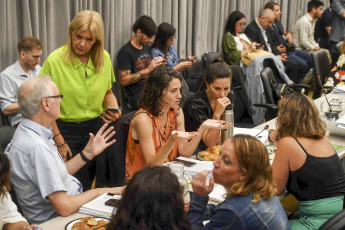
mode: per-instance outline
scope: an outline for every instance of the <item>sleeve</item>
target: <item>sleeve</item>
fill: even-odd
[[[193,230],[202,229],[216,230],[225,229],[245,229],[241,225],[238,217],[229,209],[224,209],[219,205],[207,204],[208,200],[208,197],[200,196],[192,192],[190,194],[191,201],[190,199],[190,208],[188,212],[188,216]],[[209,219],[209,222],[204,226],[202,222]]]
[[[41,71],[40,69],[39,75],[46,75],[51,76],[51,71],[50,62],[49,55],[48,57],[42,66]]]
[[[2,211],[3,217],[3,225],[10,223],[15,223],[20,221],[24,221],[27,222],[25,218],[24,219],[18,211],[16,206],[11,199],[11,198],[8,192],[6,192],[4,196],[0,197],[2,198],[0,207]]]
[[[206,105],[204,100],[198,97],[194,97],[194,100],[193,100],[185,106],[184,111],[185,115],[189,116],[191,123],[192,124],[185,124],[187,129],[187,125],[189,126],[188,129],[191,131],[197,131],[197,130],[204,121],[208,119],[210,119],[212,118],[208,116],[208,109]]]
[[[0,75],[0,107],[3,112],[10,104],[17,102],[16,101],[16,93],[12,86],[10,78],[3,72]]]
[[[151,54],[152,58],[151,56],[152,60],[153,58],[161,56],[164,57],[163,53],[158,49],[160,48],[155,48],[151,49]]]
[[[104,51],[104,55],[105,63],[104,61],[105,68],[109,68],[110,72],[110,79],[111,77],[110,87],[109,89],[113,88],[111,83],[116,82],[113,66],[110,58],[110,54],[106,51]]]
[[[226,32],[223,37],[223,45],[222,43],[223,48],[224,58],[227,64],[232,65],[240,65],[241,51],[237,50],[235,41],[233,37]]]
[[[326,28],[327,27],[331,27],[332,25],[332,13],[328,13],[330,14],[324,14],[324,17],[323,22]]]
[[[253,42],[261,43],[259,39],[257,37],[255,32],[250,28],[251,24],[249,24],[244,31],[244,32],[249,39]]]
[[[52,150],[41,145],[37,145],[30,154],[31,159],[30,160],[33,166],[40,166],[38,167],[33,167],[34,172],[34,176],[32,180],[38,187],[43,198],[45,198],[52,193],[58,191],[67,191],[67,190],[63,182],[63,178],[60,176],[62,171],[58,164],[57,159],[52,154],[59,154],[57,151],[53,153]]]
[[[302,21],[301,24],[301,26],[299,28],[300,42],[300,46],[306,49],[307,50],[312,50],[316,47],[314,43],[316,41],[310,41],[308,34],[313,28],[311,28],[310,24],[307,22]]]
[[[341,1],[342,0],[334,0],[332,3],[331,7],[332,13],[337,15],[342,18],[344,18],[344,11],[345,9]]]
[[[120,51],[118,55],[118,69],[121,70],[130,70],[132,74],[132,69],[133,69],[131,56],[128,52],[123,49],[126,47],[123,47]]]

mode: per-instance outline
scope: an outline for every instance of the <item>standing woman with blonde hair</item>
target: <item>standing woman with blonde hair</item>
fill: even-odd
[[[52,52],[43,64],[40,75],[49,75],[56,84],[63,97],[61,104],[60,118],[53,126],[54,140],[61,155],[65,160],[81,152],[87,143],[89,137],[89,133],[95,133],[105,122],[109,124],[116,121],[121,115],[121,111],[113,112],[110,111],[104,112],[105,108],[112,107],[118,108],[118,103],[112,91],[112,83],[116,81],[109,53],[104,50],[104,26],[103,21],[99,13],[91,10],[85,10],[78,13],[70,23],[68,37],[66,44]],[[85,189],[89,189],[97,171],[96,187],[104,186],[105,182],[104,174],[105,162],[97,162],[96,158],[90,161],[84,155],[83,159],[87,164],[76,175]],[[109,146],[105,151],[112,152]],[[100,167],[96,168],[96,162]]]
[[[273,182],[272,171],[266,147],[260,141],[254,137],[249,135],[236,135],[225,142],[222,146],[220,155],[214,163],[213,175],[209,180],[209,185],[206,184],[206,179],[209,171],[204,171],[196,175],[192,181],[193,192],[191,193],[190,208],[188,216],[192,225],[192,229],[232,229],[236,230],[243,229],[279,229],[281,230],[290,229],[286,215],[279,201],[275,195],[275,187]],[[213,189],[214,183],[218,183],[226,188],[226,196],[225,201],[218,205],[207,204],[209,199],[208,195]],[[211,220],[204,226],[202,222],[206,220]]]

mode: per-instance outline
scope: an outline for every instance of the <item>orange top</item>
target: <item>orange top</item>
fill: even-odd
[[[140,109],[135,114],[132,119],[140,113],[145,113],[151,118],[152,122],[153,129],[152,134],[152,138],[154,143],[156,154],[165,143],[173,130],[176,130],[177,126],[177,116],[178,110],[168,110],[167,127],[161,129],[162,125],[158,117],[151,115],[148,111],[144,109]],[[146,164],[140,148],[139,140],[134,140],[132,136],[132,126],[130,126],[127,143],[126,156],[126,178],[129,179],[138,171],[144,168]],[[177,158],[177,142],[175,142],[174,146],[168,156],[165,162],[171,161]],[[164,132],[160,131],[164,130]]]

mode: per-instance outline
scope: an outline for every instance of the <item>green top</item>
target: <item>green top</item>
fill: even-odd
[[[238,51],[236,47],[236,43],[233,37],[230,33],[226,32],[225,31],[223,38],[222,45],[225,62],[230,65],[240,65],[241,55],[241,51]]]
[[[67,45],[64,45],[51,53],[44,63],[40,72],[40,75],[49,75],[57,86],[59,90],[64,96],[60,109],[60,119],[69,122],[77,122],[90,120],[99,117],[104,110],[103,103],[106,92],[112,88],[112,82],[115,82],[115,77],[109,53],[104,50],[104,70],[100,72],[96,72],[94,68],[93,63],[90,57],[86,66],[76,57],[75,62],[73,63],[66,63],[63,59],[62,54]]]

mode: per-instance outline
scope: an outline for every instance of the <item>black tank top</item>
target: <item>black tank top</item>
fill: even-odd
[[[342,166],[340,159],[336,153],[331,156],[327,157],[316,157],[312,155],[309,155],[295,137],[294,137],[296,141],[306,155],[306,161],[300,168],[295,171],[289,173],[289,178],[286,187],[289,193],[293,194],[299,201],[317,200],[318,199],[333,197],[337,196],[341,196],[345,194],[345,172]]]

